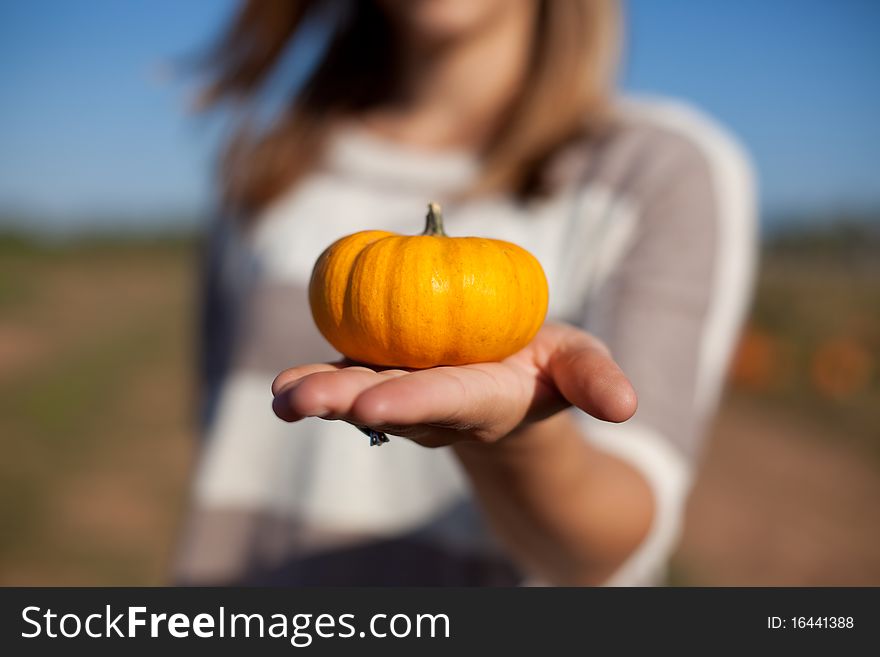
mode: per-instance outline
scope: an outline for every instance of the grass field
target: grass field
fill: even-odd
[[[51,247],[7,238],[0,241],[0,458],[0,584],[162,584],[183,505],[193,445],[193,360],[194,250],[187,241],[93,242]],[[672,584],[880,584],[880,388],[877,371],[880,348],[880,258],[860,239],[841,242],[779,242],[767,255],[752,320],[734,369],[733,387],[717,419],[688,513],[682,545],[673,562]]]
[[[0,438],[4,457],[0,462],[0,527],[0,582],[7,584],[148,584],[161,582],[180,510],[192,444],[191,409],[192,398],[190,309],[192,301],[192,260],[189,246],[174,244],[87,245],[73,248],[38,248],[7,241],[0,249]]]

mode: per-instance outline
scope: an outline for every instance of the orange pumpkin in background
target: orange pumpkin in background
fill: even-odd
[[[449,237],[444,233],[439,205],[430,203],[425,231],[421,235],[405,236],[385,231],[367,230],[339,239],[324,251],[314,266],[309,287],[309,301],[316,326],[333,347],[352,360],[380,366],[421,368],[502,360],[530,343],[544,321],[548,304],[548,284],[538,259],[522,248],[506,241],[475,237]]]
[[[860,393],[870,385],[873,368],[871,352],[856,339],[850,336],[839,336],[824,340],[812,355],[810,366],[810,376],[814,389],[824,397],[841,400]]]

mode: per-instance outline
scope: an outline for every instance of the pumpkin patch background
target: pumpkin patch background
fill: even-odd
[[[57,20],[45,31],[39,3],[5,2],[0,7],[0,67],[9,82],[0,93],[0,438],[0,585],[160,584],[167,571],[195,443],[194,316],[200,218],[209,204],[204,173],[213,144],[212,128],[196,134],[182,116],[179,88],[159,87],[161,57],[189,51],[221,23],[231,3],[172,3],[56,3]],[[880,79],[876,74],[880,4],[865,2],[654,3],[642,0],[627,4],[632,37],[623,82],[631,91],[671,93],[702,105],[731,125],[755,156],[763,193],[763,258],[753,308],[730,373],[730,382],[689,507],[683,540],[674,560],[669,583],[707,585],[880,585],[880,224],[876,155],[880,150]]]

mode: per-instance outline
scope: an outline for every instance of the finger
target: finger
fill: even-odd
[[[340,363],[313,363],[299,366],[287,369],[278,374],[273,381],[271,388],[273,396],[278,395],[280,391],[294,383],[305,376],[318,372],[333,371],[340,369],[343,365]]]
[[[631,384],[603,344],[591,336],[579,332],[574,333],[559,346],[550,358],[549,368],[555,384],[569,402],[599,419],[612,422],[624,422],[636,412],[637,396]]]
[[[501,431],[507,424],[514,426],[522,419],[510,413],[511,409],[528,407],[521,400],[523,386],[510,368],[496,363],[475,366],[443,367],[419,371],[383,382],[364,390],[353,403],[350,414],[352,420],[368,426],[410,426],[427,424],[472,431],[476,434],[488,427]]]
[[[359,393],[383,379],[376,373],[362,366],[342,369],[318,371],[303,376],[281,389],[274,399],[272,406],[275,413],[283,420],[294,421],[311,416],[331,419],[343,414],[347,411]]]
[[[350,367],[333,371],[321,371],[306,375],[295,382],[280,390],[273,401],[273,409],[280,418],[289,421],[296,421],[309,416],[331,419],[347,419],[354,400],[365,390],[390,377],[404,375],[404,371],[398,374],[378,373],[366,367]]]

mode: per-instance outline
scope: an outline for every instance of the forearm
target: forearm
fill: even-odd
[[[569,585],[593,585],[603,583],[646,537],[653,515],[653,495],[642,475],[630,465],[616,457],[592,447],[583,437],[570,415],[563,412],[541,422],[530,425],[494,444],[458,443],[454,447],[490,524],[513,556],[527,572],[552,584]]]

